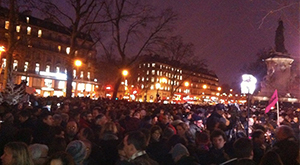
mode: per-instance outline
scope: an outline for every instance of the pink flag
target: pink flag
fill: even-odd
[[[273,107],[278,101],[278,99],[277,88],[269,101],[269,105],[266,107],[265,112],[266,113],[268,113],[270,111],[271,107]]]

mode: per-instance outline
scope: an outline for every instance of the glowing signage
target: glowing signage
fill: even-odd
[[[50,72],[40,71],[39,74],[45,76],[49,76],[57,78],[55,79],[63,80],[67,80],[67,75],[62,73],[58,73]]]

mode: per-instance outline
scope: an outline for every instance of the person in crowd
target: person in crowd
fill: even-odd
[[[209,149],[211,144],[209,134],[207,131],[204,131],[200,132],[196,132],[196,140],[195,138],[196,147],[194,151],[194,153],[192,153],[197,160],[200,164],[204,164],[204,165],[209,163],[209,159],[208,161],[209,155]]]
[[[190,144],[194,144],[195,142],[195,140],[190,132],[188,127],[186,123],[183,122],[176,125],[177,134],[186,140],[186,142]]]
[[[92,117],[94,121],[98,115],[103,114],[101,108],[100,107],[96,107],[92,109]]]
[[[73,158],[76,165],[83,165],[83,162],[86,157],[87,153],[87,149],[85,143],[80,140],[75,140],[73,141],[72,141],[68,144],[66,148],[66,152],[70,154]]]
[[[251,138],[252,136],[253,147],[253,151],[254,153],[253,160],[258,164],[263,156],[266,150],[266,147],[264,143],[265,143],[265,133],[261,130],[255,130],[252,134]]]
[[[65,138],[61,137],[54,137],[51,141],[49,145],[48,144],[49,148],[48,155],[51,156],[57,152],[64,151],[65,151],[65,150],[67,146],[67,142]]]
[[[227,130],[227,126],[229,126],[230,122],[224,116],[225,109],[226,109],[224,104],[217,104],[214,108],[214,109],[213,113],[209,116],[206,122],[207,130],[209,130],[211,132],[217,128],[222,130],[225,131]]]
[[[158,165],[158,163],[149,157],[145,150],[146,148],[146,140],[145,136],[142,132],[138,131],[133,131],[135,132],[130,132],[125,136],[123,141],[124,145],[124,151],[127,157],[129,162],[132,164],[137,164],[154,165]]]
[[[104,114],[100,113],[99,115],[95,117],[94,122],[94,124],[92,128],[94,132],[96,138],[97,137],[99,138],[101,131],[105,123],[108,121],[106,116]]]
[[[2,163],[2,165],[32,165],[34,164],[31,158],[30,154],[28,150],[28,146],[25,143],[21,142],[10,142],[6,144],[4,148],[4,153],[1,157]]]
[[[267,152],[266,152],[262,158],[259,164],[260,165],[284,165],[280,157],[275,151],[271,150]]]
[[[81,113],[80,124],[81,127],[87,127],[91,128],[92,126],[93,121],[92,123],[92,121],[93,117],[91,111],[85,111]]]
[[[53,135],[53,117],[51,112],[47,111],[43,111],[39,117],[38,124],[37,122],[36,128],[34,132],[34,136],[33,143],[37,143],[44,144],[48,145],[49,144],[51,140],[51,136],[48,135]]]
[[[28,149],[32,159],[35,165],[42,165],[47,161],[48,157],[48,153],[49,149],[47,145],[41,144],[32,144],[28,146]]]
[[[212,143],[212,147],[210,148],[208,156],[210,161],[210,164],[219,164],[228,160],[229,160],[229,156],[228,155],[225,151],[224,146],[226,142],[226,138],[227,139],[225,134],[224,131],[223,131],[219,129],[216,129],[211,133],[210,138],[210,139]]]
[[[62,126],[63,119],[62,118],[61,114],[54,114],[53,117],[54,122],[53,120],[53,126]]]
[[[114,122],[108,122],[106,123],[105,123],[101,131],[100,136],[99,147],[100,145],[103,151],[104,155],[104,156],[106,159],[106,163],[109,164],[115,164],[116,161],[118,157],[118,152],[117,147],[120,142],[118,135],[117,137],[118,131],[116,125]]]
[[[297,159],[299,155],[299,142],[295,137],[294,131],[293,130],[290,126],[284,125],[281,126],[276,129],[275,135],[276,141],[276,142],[273,147],[273,149],[280,157],[284,165],[298,165]]]
[[[61,152],[57,152],[50,157],[45,164],[46,165],[76,165],[72,156],[68,153],[64,151],[59,151]]]
[[[34,130],[35,126],[34,128],[34,123],[32,119],[31,118],[31,114],[29,110],[23,110],[19,112],[18,118],[20,122],[19,127],[20,128],[28,128],[32,130]]]
[[[236,165],[245,165],[243,164],[250,165],[256,165],[256,162],[252,160],[253,158],[253,146],[252,142],[249,138],[245,137],[244,137],[236,140],[233,145],[234,150],[236,158],[237,158],[236,160],[231,163],[233,163],[235,162]],[[229,163],[228,163],[227,164],[231,164]],[[227,163],[223,163],[225,164]]]
[[[177,131],[175,127],[171,124],[170,115],[167,113],[163,113],[165,114],[160,114],[159,119],[158,125],[163,129],[161,130],[165,130],[167,128],[171,128],[173,130],[174,134],[177,134]]]
[[[199,164],[194,157],[190,156],[188,149],[186,147],[180,143],[179,143],[175,145],[170,152],[172,154],[172,158],[176,165],[199,165]]]
[[[196,138],[196,132],[201,132],[204,128],[203,121],[200,116],[196,115],[198,114],[193,114],[192,117],[192,119],[190,123],[189,129],[194,139]]]
[[[163,158],[162,157],[164,154],[161,153],[164,151],[164,145],[161,140],[162,134],[162,130],[159,126],[155,125],[151,127],[150,132],[150,139],[149,144],[146,150],[150,157],[154,159],[155,160],[160,163]]]
[[[92,129],[88,127],[84,127],[80,129],[77,135],[78,140],[82,140],[82,141],[84,140],[88,140],[94,142],[95,142],[95,137]]]
[[[77,135],[79,130],[77,123],[74,120],[70,120],[70,122],[69,120],[66,126],[66,133],[65,135],[68,143],[69,142],[77,139]]]

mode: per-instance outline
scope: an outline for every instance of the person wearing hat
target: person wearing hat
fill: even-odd
[[[214,110],[212,114],[208,118],[206,123],[207,129],[208,130],[211,132],[216,129],[218,128],[224,131],[228,130],[227,129],[227,125],[228,127],[230,123],[229,119],[228,121],[224,115],[226,109],[224,104],[217,104],[214,108]]]
[[[199,164],[194,157],[190,156],[190,154],[186,147],[182,144],[181,143],[177,143],[171,150],[170,152],[172,156],[172,158],[176,165],[187,165],[185,164],[193,165],[197,165]]]
[[[192,117],[189,127],[191,133],[195,140],[196,134],[196,132],[202,132],[202,131],[204,127],[202,118],[196,114],[193,114]]]

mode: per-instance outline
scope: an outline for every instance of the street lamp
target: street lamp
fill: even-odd
[[[126,76],[128,76],[129,73],[128,70],[124,69],[122,72],[122,74],[124,77],[124,84],[125,88],[124,86],[125,94],[126,96],[128,88],[127,85],[128,85],[127,81]]]
[[[75,88],[74,96],[76,97],[77,95],[78,86],[79,80],[78,82],[79,76],[76,76],[79,75],[79,67],[82,66],[82,61],[80,60],[76,60],[75,59],[74,64],[76,67],[76,75],[75,76],[77,77],[77,80]]]
[[[155,85],[157,90],[156,97],[157,103],[159,100],[159,93],[158,92],[161,86],[161,84],[160,83],[156,83],[156,85]]]
[[[244,74],[243,76],[242,74],[241,92],[243,94],[247,94],[247,102],[248,106],[247,111],[247,119],[248,117],[247,125],[247,133],[246,131],[248,138],[249,136],[249,121],[250,113],[249,115],[250,111],[250,95],[252,95],[255,90],[256,86],[257,79],[252,75],[248,74]]]

